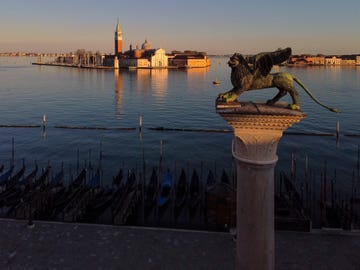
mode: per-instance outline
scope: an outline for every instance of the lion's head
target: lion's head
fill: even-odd
[[[234,68],[238,67],[240,65],[247,67],[248,67],[248,65],[243,55],[239,53],[234,53],[230,58],[230,60],[228,62],[229,67]]]
[[[230,58],[229,62],[228,60],[228,65],[232,68],[237,67],[242,61],[244,59],[242,55],[238,53],[234,53]]]

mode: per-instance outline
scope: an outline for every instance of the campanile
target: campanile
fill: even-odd
[[[119,21],[118,21],[116,26],[115,35],[115,55],[121,54],[122,52],[122,33],[120,27]]]

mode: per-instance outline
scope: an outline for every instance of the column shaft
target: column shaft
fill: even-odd
[[[274,251],[275,247],[274,240],[274,165],[257,165],[247,164],[237,160],[237,257],[237,269],[264,270],[274,269],[275,264],[274,259]]]

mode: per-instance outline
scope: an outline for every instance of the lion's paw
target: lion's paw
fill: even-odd
[[[228,93],[220,94],[219,95],[217,99],[217,101],[222,102],[231,102],[236,101],[238,96],[232,92],[226,92]]]
[[[289,105],[290,109],[295,110],[300,110],[300,105],[296,104],[291,104]]]

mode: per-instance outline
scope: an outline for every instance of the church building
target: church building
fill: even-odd
[[[119,21],[118,20],[115,31],[114,45],[114,56],[113,60],[114,66],[118,66],[121,68],[168,68],[168,58],[166,55],[165,50],[160,48],[156,49],[152,49],[150,44],[145,38],[145,40],[140,49],[137,45],[135,49],[133,49],[131,44],[128,51],[123,52],[122,43],[122,33],[120,27]]]
[[[141,68],[151,69],[156,68],[167,68],[170,66],[173,68],[202,68],[210,66],[211,63],[205,52],[189,51],[180,52],[178,51],[173,51],[172,54],[167,55],[164,49],[161,48],[153,49],[146,38],[140,48],[137,44],[134,50],[131,44],[128,51],[123,51],[123,37],[119,21],[118,19],[115,30],[114,45],[114,55],[107,55],[104,60],[104,65],[111,66],[118,68],[136,69]]]

